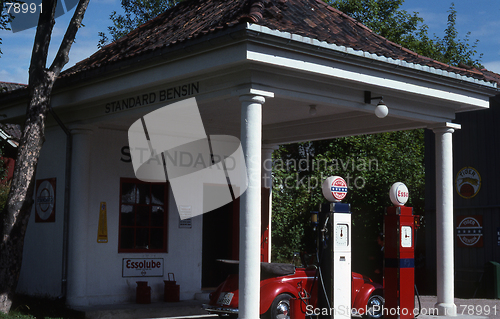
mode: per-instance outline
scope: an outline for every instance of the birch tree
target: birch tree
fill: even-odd
[[[46,117],[50,107],[52,90],[55,82],[64,66],[69,60],[69,53],[90,0],[80,0],[77,6],[58,51],[51,65],[47,67],[48,50],[55,21],[55,12],[57,0],[43,0],[34,42],[29,70],[29,98],[24,126],[18,149],[17,158],[11,186],[6,205],[1,214],[0,273],[0,312],[9,313],[12,303],[12,296],[16,288],[21,268],[25,233],[32,208],[36,169],[41,149],[45,139],[44,133]]]

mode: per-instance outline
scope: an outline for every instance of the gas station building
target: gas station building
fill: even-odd
[[[453,158],[453,138],[461,126],[454,121],[459,113],[487,109],[493,96],[497,95],[500,76],[484,71],[450,66],[419,55],[385,39],[346,15],[318,0],[234,0],[228,1],[194,0],[184,1],[62,73],[53,90],[52,107],[73,140],[70,154],[66,145],[67,134],[53,118],[49,116],[45,141],[37,172],[37,201],[27,229],[23,267],[17,291],[58,297],[67,278],[67,304],[77,306],[131,302],[135,299],[136,280],[147,280],[152,288],[153,301],[162,299],[164,281],[171,272],[180,286],[180,299],[192,299],[206,287],[214,287],[221,276],[214,259],[240,259],[240,318],[258,318],[260,260],[268,261],[270,253],[270,212],[269,167],[263,164],[280,144],[419,128],[429,128],[435,148],[435,179],[427,182],[435,191],[436,241],[436,282],[439,308],[454,313],[454,245],[456,241],[454,207],[456,165]],[[215,211],[185,220],[179,218],[179,211],[196,209],[207,194],[192,193],[192,203],[180,205],[174,201],[168,184],[148,184],[135,179],[127,136],[128,128],[139,118],[166,105],[192,97],[196,99],[207,135],[220,134],[238,137],[247,158],[248,188],[239,199]],[[1,113],[6,115],[5,123],[23,123],[28,90],[22,89],[0,95]],[[376,100],[365,102],[366,91],[373,97],[382,96],[390,112],[383,119],[375,116]],[[65,185],[69,180],[68,237],[64,236]],[[144,270],[146,264],[157,265],[157,269]],[[308,113],[312,105],[317,109],[314,117]],[[68,254],[63,252],[63,241],[68,244]],[[67,260],[67,275],[62,271]]]

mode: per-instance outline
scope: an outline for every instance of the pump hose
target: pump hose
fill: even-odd
[[[421,302],[420,298],[416,284],[414,286],[416,297],[417,295],[418,305],[418,310],[419,310],[417,315],[415,315],[415,318],[419,316],[421,312]]]
[[[322,260],[322,259],[324,255],[322,254],[321,258],[319,258],[319,254],[317,250],[316,254],[316,258],[318,262],[318,266],[316,270],[315,276],[311,287],[311,294],[313,290],[317,280],[319,278],[321,282],[321,286],[323,289],[324,295],[327,296],[326,289],[324,283],[323,276],[320,267]],[[326,298],[329,310],[331,307],[328,298]],[[302,298],[299,297],[306,306],[308,305],[306,301]],[[321,248],[324,249],[324,248],[325,247]]]
[[[318,264],[313,282],[310,290],[312,294],[315,285],[318,278],[321,280],[321,285],[323,289],[324,295],[327,296],[322,273],[320,268],[322,268],[320,266],[322,262],[324,254],[323,253],[320,259],[319,255],[319,251],[317,249],[316,254],[316,259],[318,263]],[[328,221],[330,217],[328,216],[325,221],[322,231],[326,229]],[[318,245],[321,247],[321,250],[324,250],[326,243],[323,238],[322,242],[322,245]],[[327,304],[328,302],[328,307],[331,308],[330,305],[328,298],[326,298]],[[301,299],[307,307],[307,304],[305,300],[301,298]]]
[[[329,310],[330,309],[332,308],[328,299],[326,290],[324,282],[322,273],[320,269],[320,267],[318,267],[319,273],[319,277],[321,281],[321,285],[323,289],[323,292],[326,298],[325,298],[327,302],[328,306]]]
[[[325,286],[321,269],[321,263],[323,259],[324,255],[323,253],[320,260],[319,255],[319,254],[317,251],[316,254],[318,262],[318,266],[316,274],[316,278],[317,276],[319,278],[321,282],[321,286],[323,290],[324,295],[329,309],[331,309],[331,306],[327,296],[327,294]],[[314,286],[315,280],[311,289],[311,292]],[[325,247],[321,248],[324,249],[324,248]]]
[[[317,280],[320,279],[322,288],[325,296],[328,296],[327,295],[322,273],[320,267],[322,261],[324,256],[324,254],[323,253],[320,259],[319,255],[319,251],[317,249],[316,254],[316,259],[318,263],[318,267],[317,267],[314,279],[310,290],[311,292],[312,293]],[[324,231],[326,229],[328,221],[330,217],[328,216],[326,219],[322,230]],[[322,242],[323,244],[324,245],[320,245],[322,251],[323,250],[324,250],[326,243],[323,238]],[[305,299],[301,297],[299,292],[299,297],[306,306],[308,305]],[[327,297],[326,297],[327,305],[328,303],[328,308],[331,309],[330,303]],[[307,294],[307,292],[304,288],[305,293]]]

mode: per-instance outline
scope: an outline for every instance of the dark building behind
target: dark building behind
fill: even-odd
[[[466,297],[481,296],[484,292],[483,286],[486,281],[492,281],[484,273],[485,266],[489,261],[500,262],[500,126],[497,121],[500,120],[500,103],[493,97],[489,109],[474,112],[458,113],[455,122],[462,125],[462,129],[453,133],[454,171],[454,217],[455,243],[454,247],[455,255],[455,292],[457,297]],[[436,224],[436,208],[435,169],[434,165],[435,151],[434,132],[426,130],[425,142],[426,146],[425,162],[426,166],[426,200],[425,204],[426,216],[426,258],[427,280],[426,287],[431,293],[435,291],[436,273]]]

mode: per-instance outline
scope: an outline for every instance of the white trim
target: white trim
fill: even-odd
[[[247,59],[252,61],[264,63],[296,70],[304,72],[311,72],[322,75],[331,76],[346,81],[356,82],[368,85],[375,85],[381,88],[412,93],[442,100],[485,108],[489,108],[489,100],[476,98],[464,95],[404,82],[362,73],[345,70],[335,67],[322,65],[310,62],[296,60],[294,59],[256,52],[248,51]]]
[[[12,146],[12,147],[17,148],[18,146],[18,144],[12,140],[13,137],[1,129],[0,130],[0,138],[4,140]]]
[[[242,89],[237,89],[230,94],[233,96],[252,95],[260,96],[269,98],[273,98],[275,93],[262,90],[251,88],[240,88]]]
[[[497,83],[482,80],[456,73],[419,64],[406,62],[406,61],[378,55],[368,52],[334,44],[303,36],[271,29],[267,27],[248,23],[247,25],[247,29],[269,35],[320,47],[339,52],[382,62],[392,64],[399,67],[403,67],[419,71],[451,78],[454,79],[482,85],[491,88],[498,88]]]
[[[461,124],[448,122],[444,122],[446,123],[440,123],[436,125],[432,125],[427,127],[428,129],[435,130],[444,130],[448,129],[459,130],[461,129]]]

